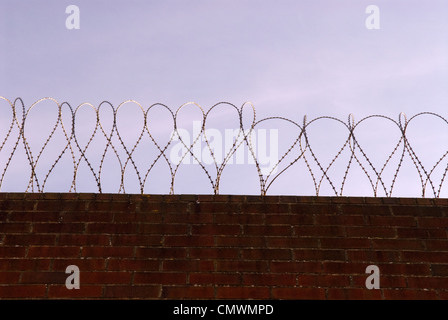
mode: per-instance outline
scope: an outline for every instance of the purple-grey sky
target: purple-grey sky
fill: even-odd
[[[257,119],[272,116],[284,116],[300,123],[306,113],[309,120],[322,115],[330,115],[345,120],[351,112],[357,121],[370,114],[383,114],[397,120],[400,111],[410,116],[423,111],[432,111],[447,117],[448,89],[448,0],[311,0],[307,1],[287,0],[194,0],[140,1],[132,0],[26,1],[0,0],[0,95],[12,100],[20,96],[28,107],[39,98],[52,97],[60,102],[68,101],[74,108],[85,101],[97,106],[106,99],[116,106],[129,98],[140,102],[145,108],[159,101],[174,110],[186,102],[195,101],[206,110],[217,102],[227,101],[239,107],[246,101],[251,101],[257,109]],[[383,153],[377,162],[380,168],[387,156],[386,150],[392,149],[400,137],[390,142],[380,139],[390,137],[393,130],[386,133],[387,124],[379,122],[362,133],[373,144],[372,153]],[[418,139],[423,133],[440,149],[431,161],[437,160],[448,148],[434,143],[433,135],[446,142],[448,127],[428,122],[418,128]],[[334,154],[331,127],[316,124],[316,139],[322,150]],[[235,187],[229,181],[222,193],[257,193],[257,179],[257,173]],[[300,191],[289,186],[297,180],[293,169],[283,180],[278,180],[276,193],[312,194],[314,190]],[[374,4],[380,9],[380,30],[368,30],[365,25],[367,6]],[[65,11],[70,4],[80,8],[80,30],[68,30],[65,25],[68,15]],[[278,127],[283,144],[295,138],[284,138],[291,131],[281,122]],[[0,141],[6,127],[5,111],[1,111]],[[8,158],[5,148],[0,154],[0,171]],[[170,131],[171,125],[161,120],[153,125]],[[422,141],[421,154],[431,154],[428,143]],[[190,191],[187,183],[180,183],[179,193]],[[191,192],[211,192],[209,185]],[[34,115],[45,126],[45,118],[36,111]],[[156,188],[149,191],[167,193],[166,182],[162,190]],[[123,129],[131,134],[132,120]],[[28,130],[37,136],[40,128]],[[240,174],[238,169],[231,169],[236,177]],[[420,195],[417,188],[410,195]],[[135,107],[129,114],[140,112]],[[6,104],[1,102],[0,109],[5,109]]]

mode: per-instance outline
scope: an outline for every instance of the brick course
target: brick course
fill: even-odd
[[[80,299],[356,299],[448,299],[448,200],[444,199],[334,197],[199,195],[172,195],[72,194],[45,193],[41,194],[0,193],[0,298],[41,299],[75,298]],[[81,290],[68,290],[65,286],[65,267],[76,264],[80,270]],[[380,269],[380,290],[365,289],[367,265],[377,265]]]

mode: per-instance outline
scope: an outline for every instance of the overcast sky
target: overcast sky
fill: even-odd
[[[305,114],[310,119],[329,114],[345,121],[351,112],[357,121],[368,115],[382,114],[398,120],[398,113],[403,112],[410,116],[423,111],[431,111],[447,117],[448,94],[448,1],[444,0],[304,0],[206,0],[126,1],[122,0],[34,1],[0,0],[0,95],[12,100],[20,96],[28,107],[39,98],[52,97],[61,102],[66,101],[75,107],[86,101],[96,106],[106,99],[116,106],[128,99],[138,100],[145,108],[159,101],[174,110],[186,102],[195,101],[206,110],[219,101],[227,101],[239,107],[248,100],[255,105],[258,119],[273,116],[282,116],[301,123]],[[390,143],[377,139],[373,153],[385,152],[377,161],[379,168],[387,158],[386,149],[392,151],[399,138],[396,129],[386,133],[387,124],[380,123],[364,131],[367,141],[382,134],[389,138],[395,132],[396,139]],[[419,136],[433,134],[446,142],[448,127],[441,121],[428,122],[418,128]],[[380,10],[380,30],[370,30],[365,27],[367,5],[376,5]],[[71,4],[80,8],[80,29],[66,29],[66,8]],[[335,144],[330,141],[336,134],[323,124],[315,139],[322,142],[318,148],[329,151]],[[431,153],[434,147],[440,148],[427,163],[435,162],[448,148],[442,145],[429,146],[426,139],[420,149],[423,154]],[[291,179],[279,180],[277,193],[300,194],[314,192],[291,190]],[[264,127],[278,129],[282,141],[294,141],[294,136],[284,123]],[[230,181],[225,193],[258,193],[256,186],[244,189],[245,182],[233,187]],[[4,168],[8,156],[4,149],[0,154],[0,171]],[[245,179],[248,185],[258,184],[256,171],[254,177]],[[179,192],[189,192],[188,183],[180,183]],[[162,187],[150,191],[167,193],[165,182]],[[0,131],[0,140],[8,122],[2,121]],[[211,192],[210,185],[192,192]],[[419,194],[418,186],[410,195]],[[165,121],[156,121],[159,126],[164,126]],[[4,121],[7,112],[0,111]],[[10,184],[16,179],[10,173]],[[347,135],[342,134],[342,145]],[[331,156],[322,162],[331,162]],[[3,101],[0,109],[6,109]],[[293,170],[287,175],[294,177]],[[36,118],[45,123],[36,113]],[[10,172],[20,171],[18,167]]]

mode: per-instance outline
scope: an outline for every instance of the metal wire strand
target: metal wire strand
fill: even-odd
[[[434,157],[430,166],[422,161],[422,155],[417,153],[409,131],[413,122],[422,117],[448,125],[448,121],[440,115],[432,112],[422,112],[408,118],[402,112],[396,120],[383,115],[370,115],[356,122],[352,113],[345,122],[335,117],[323,116],[308,121],[305,115],[301,124],[285,117],[275,116],[257,120],[255,106],[248,101],[239,108],[228,102],[219,102],[206,111],[199,104],[192,102],[185,103],[174,111],[164,104],[157,103],[146,108],[135,100],[124,101],[117,107],[105,100],[96,107],[89,103],[83,103],[74,108],[67,102],[60,103],[56,100],[48,97],[37,100],[27,108],[20,97],[12,101],[0,95],[0,108],[8,108],[7,124],[0,132],[0,192],[6,176],[16,174],[10,167],[16,161],[26,161],[29,166],[29,178],[24,192],[44,192],[49,178],[54,174],[64,155],[69,154],[73,167],[63,169],[71,173],[72,180],[67,192],[79,192],[79,171],[83,164],[96,187],[98,193],[102,193],[106,184],[104,180],[106,161],[107,157],[115,159],[119,169],[119,180],[118,193],[126,193],[126,182],[132,172],[141,194],[145,193],[145,188],[149,185],[159,184],[161,180],[154,180],[150,175],[159,163],[166,165],[169,173],[169,194],[175,194],[176,177],[180,168],[185,166],[184,161],[188,157],[201,168],[210,183],[212,193],[219,194],[221,178],[233,155],[241,148],[247,148],[258,175],[261,195],[266,195],[268,191],[281,176],[287,175],[292,166],[303,166],[314,186],[314,194],[319,196],[323,185],[327,184],[334,196],[343,196],[347,185],[357,180],[348,178],[356,167],[367,180],[373,196],[377,197],[381,191],[387,198],[392,196],[405,163],[412,164],[420,181],[421,196],[442,197],[444,184],[448,174],[448,145],[436,146],[445,150]],[[264,172],[252,137],[255,130],[262,126],[274,123],[280,128],[289,125],[296,134],[292,142],[270,168],[268,173]],[[382,166],[375,166],[360,138],[359,132],[364,125],[370,124],[374,120],[393,126],[397,133],[397,139],[389,153],[384,152]],[[224,155],[219,159],[207,133],[207,124],[218,108],[227,108],[226,114],[233,113],[238,121],[238,132]],[[315,143],[309,128],[324,126],[323,121],[331,121],[347,132],[328,163],[317,155],[316,149],[323,147]],[[57,116],[42,144],[36,148],[31,146],[30,139],[34,134],[29,129],[30,113],[44,102],[56,104]],[[201,116],[201,125],[199,133],[189,141],[184,141],[179,131],[179,114],[182,109],[197,109]],[[170,123],[166,123],[166,128],[171,127],[172,134],[163,141],[156,141],[153,127],[149,125],[150,113],[157,109],[166,113]],[[126,128],[119,126],[119,119],[131,105],[138,106],[139,120],[143,120],[142,126],[131,128],[135,134],[131,143],[125,142]],[[95,115],[93,130],[87,135],[87,142],[81,145],[80,138],[85,132],[80,128],[80,109],[87,109]],[[65,139],[46,169],[42,169],[42,161],[47,160],[44,155],[57,133]],[[145,141],[153,145],[155,151],[148,155],[144,166],[137,160],[136,150],[143,147]],[[168,151],[174,140],[182,144],[182,152],[179,163],[170,162]],[[206,149],[213,162],[210,166],[202,161],[202,157],[195,153],[195,146],[205,141]],[[334,178],[330,170],[342,161],[343,154],[349,158],[343,165],[341,179]],[[245,128],[243,115],[246,110],[250,112],[249,125]],[[110,110],[112,117],[108,120],[100,113],[103,109]],[[101,149],[93,147],[99,139],[105,143]],[[386,169],[392,169],[392,178],[385,179]],[[382,127],[377,124],[373,128],[379,131]],[[24,150],[23,154],[18,151],[20,144]],[[334,133],[325,133],[333,138]],[[393,168],[393,159],[398,163]],[[111,128],[106,127],[106,119]]]

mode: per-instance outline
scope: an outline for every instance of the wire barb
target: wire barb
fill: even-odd
[[[430,112],[421,112],[409,118],[403,113],[399,114],[397,121],[384,115],[371,115],[357,121],[351,113],[346,122],[334,117],[322,116],[309,121],[305,115],[301,124],[284,117],[269,117],[256,121],[256,109],[252,103],[245,103],[239,108],[229,102],[219,102],[206,111],[199,105],[193,102],[185,103],[174,111],[164,104],[156,103],[145,109],[139,102],[132,100],[124,101],[115,108],[110,102],[104,101],[97,107],[89,103],[83,103],[73,109],[68,102],[60,103],[52,98],[42,98],[35,102],[27,109],[22,99],[18,98],[13,101],[0,96],[0,108],[7,104],[10,121],[0,132],[0,192],[7,173],[16,174],[11,168],[13,162],[26,160],[29,165],[29,179],[24,192],[44,192],[48,181],[65,155],[69,154],[73,169],[63,168],[71,175],[72,180],[68,192],[79,192],[79,170],[84,166],[96,185],[98,193],[102,193],[107,182],[104,177],[106,157],[114,157],[119,168],[119,181],[118,193],[126,193],[126,180],[132,172],[139,187],[139,193],[144,194],[146,185],[160,183],[150,179],[150,173],[154,171],[158,163],[166,164],[169,171],[169,193],[174,195],[176,178],[180,169],[188,157],[203,170],[214,194],[219,194],[221,181],[224,171],[232,158],[240,148],[247,148],[258,175],[261,195],[266,195],[275,181],[293,166],[298,166],[302,163],[314,186],[314,194],[319,197],[323,184],[327,185],[335,196],[343,196],[348,183],[354,182],[348,178],[356,166],[361,174],[367,181],[375,198],[381,193],[390,198],[406,162],[413,165],[421,184],[421,196],[425,197],[429,191],[432,197],[439,198],[448,175],[448,149],[435,157],[432,166],[423,166],[422,155],[417,153],[409,132],[410,123],[421,117],[429,117],[448,125],[447,120],[440,115]],[[297,134],[286,150],[266,172],[262,170],[262,164],[257,154],[253,136],[254,131],[262,124],[270,123],[270,121],[280,121],[292,126]],[[391,152],[387,154],[381,166],[375,166],[360,140],[359,127],[373,119],[381,120],[393,125],[398,135],[398,140]],[[239,130],[221,160],[211,144],[211,138],[207,132],[207,122],[217,107],[227,107],[235,114],[239,121]],[[319,146],[313,141],[311,128],[329,119],[346,130],[347,134],[340,146],[327,164],[316,152]],[[27,129],[31,111],[44,101],[55,104],[57,108],[57,117],[48,135],[38,149],[33,149],[30,141],[34,134]],[[196,108],[202,116],[200,131],[189,141],[184,141],[178,124],[179,112],[185,108]],[[168,113],[172,133],[162,144],[156,140],[153,128],[149,125],[150,111],[157,108]],[[143,123],[141,127],[133,126],[134,138],[130,143],[126,141],[124,128],[119,128],[119,117],[126,112],[122,110],[126,104],[137,105]],[[80,109],[89,109],[95,113],[94,127],[83,145],[79,139],[86,133],[77,129],[80,118]],[[42,163],[46,160],[44,154],[57,133],[61,134],[65,141],[60,145],[55,159],[51,160],[47,170],[42,174]],[[148,142],[152,144],[156,151],[151,154],[153,160],[146,161],[147,167],[142,166],[135,155],[137,148]],[[170,161],[168,152],[174,141],[179,141],[182,145],[182,153],[177,164]],[[213,163],[209,167],[195,151],[197,145],[205,141],[206,149]],[[340,180],[332,176],[336,163],[342,161],[343,155],[347,156],[347,161],[342,169],[343,174]],[[106,128],[103,110],[109,110],[112,115],[112,121],[109,129]],[[392,171],[392,178],[387,181],[384,174],[392,167],[393,159],[397,162]],[[249,127],[245,127],[243,114],[247,109],[250,113]],[[99,138],[106,141],[104,147],[99,149],[93,145]],[[24,153],[20,154],[19,145],[23,145]],[[91,156],[91,152],[96,153],[96,158]]]

